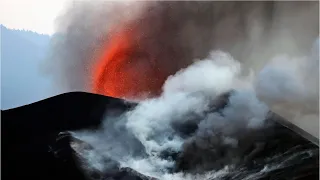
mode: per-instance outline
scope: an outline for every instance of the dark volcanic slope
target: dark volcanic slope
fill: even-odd
[[[75,130],[99,125],[106,110],[110,110],[114,109],[122,111],[130,108],[130,104],[126,104],[121,100],[87,93],[77,92],[72,93],[68,93],[49,98],[29,105],[9,110],[1,111],[2,120],[1,123],[2,150],[1,154],[2,158],[1,166],[2,170],[2,179],[6,179],[10,180],[27,178],[43,180],[57,179],[84,179],[81,174],[76,168],[72,161],[63,163],[54,157],[53,153],[49,152],[49,146],[59,132],[69,130]]]
[[[5,180],[25,179],[29,178],[34,180],[74,179],[78,180],[85,179],[84,175],[77,167],[73,158],[68,137],[61,140],[56,143],[55,141],[59,132],[71,130],[77,130],[97,127],[105,114],[121,113],[135,106],[136,104],[126,103],[122,100],[103,96],[86,93],[75,92],[64,94],[25,106],[9,110],[2,111],[2,127],[1,131],[2,139],[2,178]],[[317,179],[319,174],[318,147],[305,140],[290,130],[276,123],[271,130],[271,135],[265,144],[263,149],[258,155],[255,161],[251,161],[244,168],[248,170],[238,169],[220,179],[252,179],[247,176],[254,175],[258,179]],[[183,171],[188,171],[188,164],[194,165],[198,163],[205,164],[208,157],[201,157],[208,152],[202,152],[202,148],[194,151],[199,153],[189,155],[186,151],[181,154],[177,161],[178,168]],[[108,172],[115,180],[128,179],[145,179],[130,169],[122,169],[115,172]],[[283,168],[270,170],[271,167],[280,163],[284,164]],[[261,169],[265,168],[266,162],[270,167],[268,173],[261,173]],[[308,155],[311,151],[305,151],[305,149],[310,149],[314,152],[316,151],[315,155]],[[247,138],[244,136],[243,142],[249,142]],[[190,146],[190,148],[197,148],[197,146]],[[280,152],[279,156],[273,156]],[[59,151],[62,147],[63,151]]]

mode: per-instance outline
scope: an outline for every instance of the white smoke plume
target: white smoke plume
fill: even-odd
[[[221,144],[234,147],[238,145],[237,138],[237,134],[248,132],[252,129],[258,129],[263,127],[268,111],[267,106],[259,101],[255,96],[254,90],[249,80],[252,78],[240,77],[241,65],[228,54],[221,52],[214,52],[211,56],[204,60],[196,62],[189,67],[180,71],[175,75],[169,78],[164,86],[164,92],[160,97],[146,100],[139,103],[139,105],[119,119],[114,120],[114,117],[106,117],[106,124],[97,132],[88,132],[76,133],[75,136],[89,143],[101,153],[113,158],[120,162],[124,166],[130,167],[146,175],[161,178],[168,175],[168,169],[174,167],[174,161],[161,158],[161,153],[167,150],[178,152],[184,148],[188,149],[188,141],[196,141],[197,145],[205,149],[209,146],[217,146],[217,150]],[[229,99],[229,104],[219,113],[215,111],[211,112],[212,106],[215,106],[214,102],[223,94],[236,89],[236,91]],[[187,138],[178,133],[180,128],[189,121],[193,121],[200,126],[192,138]],[[133,156],[130,151],[136,148],[137,144],[143,146],[146,154],[143,156]],[[204,141],[205,138],[220,138],[213,135],[219,132],[223,134],[223,142],[213,142],[209,143]],[[112,133],[119,128],[124,128],[122,132],[117,134]],[[134,136],[139,142],[133,141],[131,136]],[[181,124],[182,126],[174,126],[174,124]]]

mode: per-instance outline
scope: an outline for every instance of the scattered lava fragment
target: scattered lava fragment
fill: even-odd
[[[108,42],[104,51],[98,60],[93,70],[93,89],[94,93],[115,97],[138,99],[148,96],[148,97],[157,95],[161,92],[161,88],[167,76],[163,75],[158,69],[156,64],[144,50],[140,48],[139,43],[132,28],[130,29],[124,28],[123,30],[113,35]]]

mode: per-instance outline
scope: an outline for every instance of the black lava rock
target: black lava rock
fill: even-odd
[[[103,117],[106,113],[113,114],[118,114],[135,106],[133,103],[127,103],[122,100],[88,93],[78,92],[67,93],[56,96],[28,105],[12,109],[1,111],[1,139],[1,157],[2,179],[7,180],[24,179],[43,180],[78,179],[76,180],[87,179],[78,167],[74,158],[70,156],[71,150],[67,144],[68,140],[64,142],[59,141],[60,145],[55,144],[58,147],[52,147],[59,132],[71,130],[78,130],[82,129],[95,128],[99,126]],[[65,149],[59,153],[59,150]]]

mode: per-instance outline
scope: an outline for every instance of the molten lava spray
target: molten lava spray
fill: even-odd
[[[165,76],[159,72],[156,66],[147,54],[139,50],[139,46],[136,40],[133,32],[133,28],[124,28],[119,32],[115,33],[111,38],[104,51],[99,59],[93,69],[93,91],[96,93],[108,96],[123,98],[138,98],[142,96],[151,96],[158,95],[163,84],[167,76]]]

